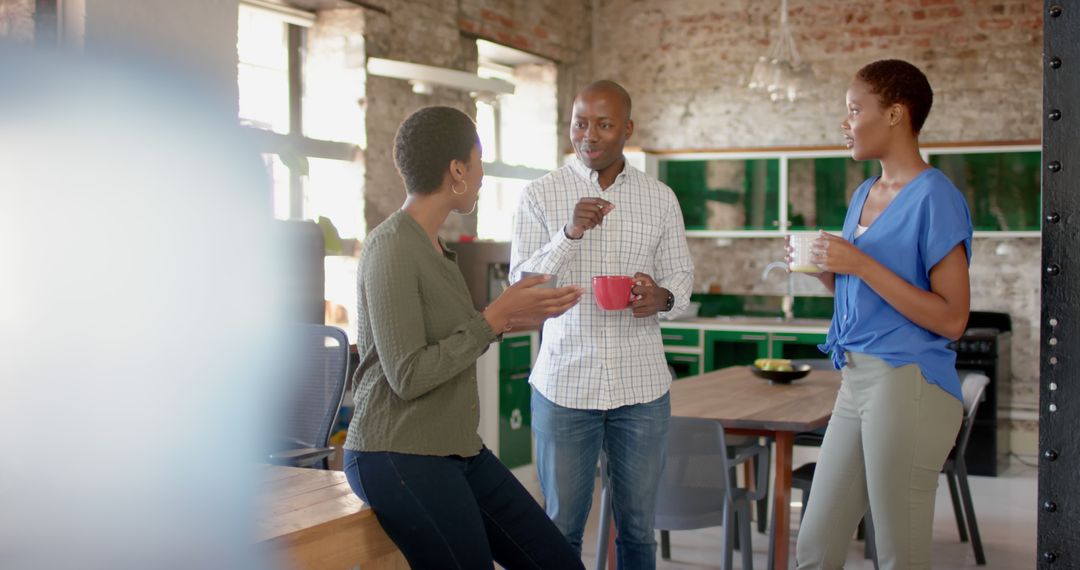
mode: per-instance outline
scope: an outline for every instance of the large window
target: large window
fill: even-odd
[[[477,100],[477,124],[480,135],[486,171],[478,205],[477,233],[479,238],[506,241],[511,240],[519,201],[524,185],[558,166],[556,70],[553,62],[527,53],[478,39],[479,75],[507,80],[515,85],[515,93],[495,96],[479,96]]]
[[[261,147],[273,190],[270,196],[276,218],[318,221],[327,237],[326,277],[327,323],[338,325],[351,333],[355,330],[355,298],[356,262],[354,246],[366,233],[363,211],[363,169],[360,152],[365,140],[363,108],[357,103],[364,99],[365,80],[364,68],[354,62],[363,60],[363,45],[358,34],[345,35],[343,29],[316,26],[314,15],[283,7],[279,9],[264,4],[240,2],[237,42],[238,57],[239,117]]]
[[[238,58],[239,116],[245,124],[283,134],[289,134],[289,74],[288,25],[280,18],[270,12],[241,5],[239,9],[237,50]]]

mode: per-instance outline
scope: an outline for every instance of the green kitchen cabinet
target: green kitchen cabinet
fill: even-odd
[[[498,457],[507,467],[512,468],[532,463],[531,408],[530,404],[531,390],[528,380],[530,375],[532,362],[532,335],[526,334],[518,336],[507,336],[500,342],[499,351],[498,440]]]
[[[929,163],[943,172],[966,197],[975,231],[1040,231],[1042,158],[1039,150],[1010,152],[971,152],[930,155]]]
[[[696,328],[679,328],[661,327],[662,342],[666,346],[675,346],[698,347],[700,343],[701,330]]]
[[[664,354],[668,363],[675,371],[676,379],[699,375],[701,372],[702,355],[695,353],[689,353],[668,351]]]
[[[512,372],[500,371],[499,416],[499,458],[507,467],[512,468],[532,463],[532,448],[529,370]]]
[[[775,358],[800,359],[819,359],[828,358],[828,355],[823,353],[818,349],[818,345],[824,343],[827,335],[815,333],[770,333],[770,354]]]
[[[499,367],[501,371],[519,371],[521,370],[530,371],[532,362],[532,338],[528,335],[512,336],[506,335],[500,343],[499,350]]]
[[[780,159],[770,158],[748,158],[736,160],[726,158],[712,159],[662,159],[657,162],[658,178],[672,188],[680,203],[686,228],[694,230],[776,230],[779,226]]]
[[[764,149],[658,154],[647,163],[651,173],[672,189],[679,201],[688,235],[702,237],[741,237],[779,237],[789,230],[799,231],[822,229],[837,231],[841,228],[853,192],[864,180],[881,174],[877,161],[855,161],[848,151],[840,149]],[[1036,141],[1014,145],[927,145],[921,149],[928,162],[943,172],[967,199],[975,230],[981,232],[1022,232],[1036,235],[1041,226],[1041,177],[1043,173],[1041,149]]]
[[[881,172],[878,161],[856,161],[848,156],[838,157],[788,158],[788,192],[790,229],[800,231],[822,229],[838,232],[842,227],[851,197],[854,191],[864,180]]]
[[[704,371],[707,372],[732,366],[753,364],[756,359],[769,357],[770,341],[768,332],[716,331],[705,331],[704,364]]]

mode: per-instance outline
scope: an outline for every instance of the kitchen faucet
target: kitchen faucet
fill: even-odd
[[[767,264],[761,276],[761,280],[764,282],[772,270],[777,269],[781,269],[787,272],[787,293],[782,300],[783,321],[791,321],[793,317],[794,291],[793,276],[788,270],[788,263],[778,261]]]

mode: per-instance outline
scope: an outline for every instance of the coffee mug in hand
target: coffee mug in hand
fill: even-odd
[[[629,306],[632,296],[633,280],[630,276],[613,275],[611,276],[596,276],[592,277],[593,292],[599,307],[605,310],[621,310]]]
[[[819,236],[818,232],[798,232],[796,233],[791,233],[789,237],[792,250],[790,254],[789,270],[793,272],[815,273],[819,273],[823,270],[812,261],[812,254],[811,249],[815,240],[817,240]]]

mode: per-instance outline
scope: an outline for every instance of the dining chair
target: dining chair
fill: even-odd
[[[349,353],[349,343],[346,334],[339,328],[322,325],[297,325],[290,332],[290,348],[295,351],[294,365],[280,410],[267,460],[271,463],[299,467],[327,468],[329,459],[336,452],[329,444],[329,437],[340,408],[346,384]]]
[[[696,418],[671,417],[669,439],[665,463],[657,495],[655,528],[662,531],[686,530],[722,526],[724,531],[721,547],[723,570],[732,569],[736,528],[739,533],[739,542],[743,569],[752,569],[751,502],[762,498],[768,485],[769,457],[767,448],[756,443],[742,446],[730,446],[720,422]],[[602,459],[602,485],[596,566],[598,570],[605,567],[612,514],[610,491],[606,468],[606,460]],[[756,460],[760,467],[756,472],[754,491],[737,485],[735,479],[736,466]]]
[[[967,542],[969,533],[977,565],[986,565],[986,560],[975,514],[968,477],[965,454],[977,413],[990,379],[982,373],[969,373],[963,378],[961,387],[964,401],[964,417],[955,444],[944,464],[943,471],[945,473],[961,542]]]
[[[730,450],[734,450],[738,453],[737,448],[747,448],[764,442],[770,458],[772,450],[772,438],[747,435],[733,435],[725,432],[726,444]],[[768,485],[761,490],[761,498],[755,502],[758,506],[757,517],[758,531],[763,534],[767,532],[767,524],[769,492]],[[661,558],[665,560],[671,560],[670,547],[670,531],[661,529],[660,536],[660,546]],[[746,470],[744,475],[748,478],[753,477],[763,468],[768,473],[768,464],[760,465],[759,456],[755,455],[752,461],[744,466]],[[668,369],[674,382],[678,379],[675,369],[670,365]],[[735,534],[735,549],[739,549],[739,540],[740,534]],[[736,477],[733,471],[732,477]]]

